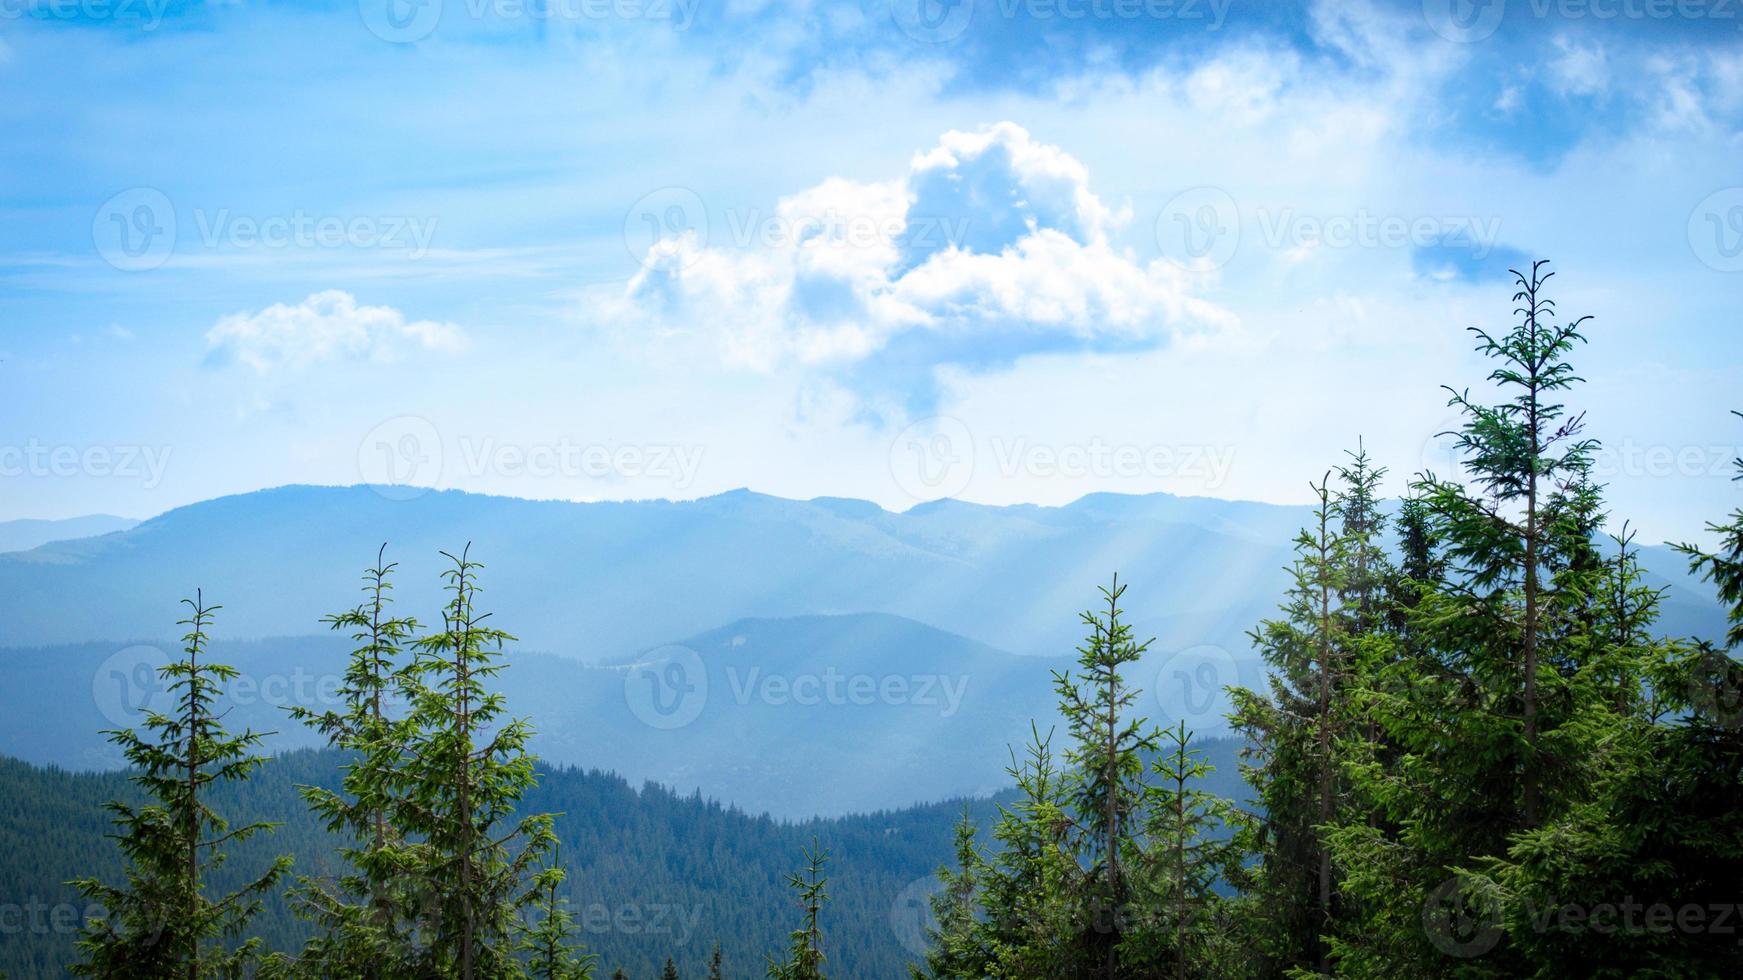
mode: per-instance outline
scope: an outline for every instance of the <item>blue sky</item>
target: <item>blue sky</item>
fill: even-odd
[[[1508,323],[1508,266],[1551,257],[1562,310],[1595,315],[1574,401],[1609,448],[1599,461],[1616,509],[1653,538],[1688,536],[1733,504],[1743,352],[1743,5],[1731,0],[1435,0],[1398,4],[1129,0],[883,0],[830,4],[702,0],[400,0],[217,4],[140,0],[0,0],[0,411],[0,519],[109,512],[142,517],[200,499],[292,482],[396,482],[565,499],[698,496],[743,486],[787,496],[858,495],[897,509],[942,493],[990,503],[1063,503],[1090,491],[1169,492],[1292,502],[1358,438],[1394,472],[1390,487],[1447,458],[1433,436],[1451,421],[1440,384],[1481,385],[1464,327]]]

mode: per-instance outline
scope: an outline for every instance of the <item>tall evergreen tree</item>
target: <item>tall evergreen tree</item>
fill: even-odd
[[[976,843],[977,828],[966,804],[954,831],[956,868],[942,867],[936,872],[943,889],[931,899],[931,909],[937,925],[929,931],[925,968],[914,967],[912,973],[915,978],[952,978],[985,976],[989,968],[989,958],[979,921],[980,882],[985,862]]]
[[[594,957],[584,952],[573,940],[576,926],[566,900],[559,896],[559,889],[567,878],[560,864],[560,848],[552,847],[552,864],[541,870],[534,878],[533,887],[537,897],[528,905],[534,921],[523,926],[522,949],[527,956],[530,976],[539,980],[588,980],[592,977]]]
[[[1103,976],[1115,976],[1131,888],[1122,864],[1136,850],[1135,829],[1145,792],[1145,755],[1157,749],[1157,735],[1132,709],[1139,692],[1125,681],[1122,669],[1140,660],[1150,642],[1138,642],[1119,605],[1126,589],[1115,576],[1112,586],[1101,588],[1105,609],[1081,614],[1090,635],[1078,650],[1077,672],[1055,672],[1054,682],[1070,741],[1065,758],[1068,766],[1065,787],[1070,805],[1074,851],[1087,863],[1088,873],[1077,902],[1083,928],[1078,937],[1085,954],[1085,965],[1098,964]]]
[[[75,975],[123,978],[202,978],[240,975],[263,950],[257,936],[232,946],[261,907],[262,898],[289,868],[290,858],[281,858],[241,887],[217,897],[207,894],[207,877],[225,861],[228,847],[272,827],[263,821],[236,825],[212,809],[206,797],[213,784],[245,780],[266,760],[254,752],[264,735],[249,730],[235,736],[223,729],[220,702],[224,685],[239,675],[235,668],[206,660],[207,632],[218,606],[205,606],[201,592],[188,605],[182,658],[159,669],[173,702],[172,714],[147,713],[143,735],[130,728],[106,732],[137,772],[132,779],[153,802],[140,806],[112,800],[107,806],[119,831],[115,837],[128,864],[125,885],[113,886],[92,878],[72,882],[83,896],[106,910],[106,917],[90,919],[78,944],[85,959],[73,968]]]
[[[1245,828],[1246,846],[1260,858],[1250,885],[1265,913],[1259,943],[1269,972],[1312,965],[1323,971],[1327,953],[1322,937],[1331,929],[1335,883],[1331,855],[1321,839],[1319,828],[1334,818],[1340,795],[1340,776],[1332,756],[1347,716],[1343,703],[1348,635],[1341,597],[1350,587],[1349,542],[1337,527],[1338,517],[1328,474],[1312,488],[1317,499],[1310,526],[1297,535],[1291,585],[1280,618],[1267,621],[1249,635],[1272,670],[1265,695],[1244,688],[1232,691],[1232,725],[1249,739],[1243,774],[1252,786],[1263,815]],[[1358,522],[1369,521],[1370,500],[1351,510]],[[1368,487],[1365,468],[1359,488]]]
[[[814,842],[805,852],[806,869],[788,876],[788,883],[796,895],[802,910],[801,925],[790,934],[790,947],[784,959],[770,959],[768,973],[771,980],[823,980],[825,959],[820,924],[821,911],[827,900],[827,877],[824,872],[828,854]]]
[[[478,564],[469,558],[470,545],[459,556],[443,553],[453,566],[444,572],[449,600],[443,612],[441,629],[414,640],[415,656],[406,673],[411,701],[405,763],[397,772],[393,820],[410,842],[399,857],[425,891],[430,942],[424,968],[462,980],[513,975],[519,967],[513,956],[519,909],[536,896],[526,888],[531,871],[554,843],[550,814],[516,816],[515,805],[536,780],[534,757],[525,749],[532,730],[524,720],[506,718],[503,697],[485,686],[499,672],[502,647],[514,637],[485,623],[490,616],[478,608]]]
[[[1224,915],[1224,901],[1215,888],[1240,861],[1239,845],[1224,833],[1236,822],[1232,803],[1197,787],[1214,770],[1192,746],[1192,736],[1182,719],[1174,729],[1164,729],[1162,749],[1152,766],[1159,780],[1152,790],[1143,832],[1146,844],[1136,878],[1135,925],[1120,956],[1130,976],[1187,978],[1232,975],[1238,969]]]
[[[291,716],[322,733],[331,745],[351,754],[339,791],[306,785],[300,792],[328,830],[350,839],[339,853],[350,869],[331,882],[303,876],[292,894],[300,912],[320,929],[301,954],[300,968],[312,974],[389,977],[405,972],[395,967],[414,946],[415,892],[407,895],[400,861],[402,834],[393,822],[398,776],[406,759],[405,724],[389,710],[402,693],[399,673],[404,667],[403,647],[418,628],[415,619],[389,616],[394,563],[386,563],[384,543],[374,566],[364,573],[365,600],[357,606],[323,620],[333,630],[348,630],[354,643],[339,693],[341,708],[319,712],[303,706],[291,707]]]

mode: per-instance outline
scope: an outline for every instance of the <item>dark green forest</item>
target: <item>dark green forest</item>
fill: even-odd
[[[1711,543],[1681,548],[1731,613],[1726,636],[1665,636],[1624,515],[1609,514],[1593,463],[1599,444],[1579,407],[1578,355],[1593,324],[1555,310],[1545,263],[1520,270],[1505,325],[1471,332],[1492,373],[1448,382],[1460,471],[1415,473],[1394,519],[1378,497],[1386,465],[1354,445],[1311,480],[1316,515],[1296,539],[1291,587],[1250,637],[1271,670],[1264,688],[1233,691],[1236,744],[1204,742],[1177,720],[1145,718],[1128,671],[1150,644],[1124,616],[1129,583],[1116,576],[1085,603],[1076,662],[1034,682],[1053,689],[1064,721],[1009,750],[1011,791],[1001,798],[806,824],[780,823],[598,773],[543,771],[526,746],[532,728],[491,685],[515,638],[488,614],[487,571],[466,548],[447,555],[447,604],[427,622],[392,604],[394,567],[381,551],[363,578],[362,600],[327,620],[354,643],[340,708],[287,718],[322,733],[329,749],[266,758],[257,732],[228,730],[219,691],[230,669],[205,656],[217,606],[197,591],[186,604],[182,658],[162,667],[175,707],[111,735],[131,769],[108,777],[0,765],[10,891],[96,913],[50,927],[51,943],[21,929],[0,935],[14,972],[111,977],[924,977],[941,978],[1356,977],[1722,977],[1743,975],[1743,666],[1743,507],[1713,519]],[[699,917],[685,939],[596,927],[596,908],[645,914],[658,905]],[[902,897],[931,906],[904,946]]]

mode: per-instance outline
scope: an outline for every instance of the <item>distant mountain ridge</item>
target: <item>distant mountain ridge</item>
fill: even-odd
[[[741,491],[685,502],[568,503],[438,492],[398,501],[367,487],[293,486],[212,500],[166,512],[118,535],[62,543],[0,558],[0,614],[10,618],[9,643],[33,645],[157,635],[167,611],[197,586],[225,607],[216,627],[223,636],[250,637],[306,634],[320,616],[355,600],[358,574],[384,540],[402,566],[397,593],[409,607],[431,609],[439,591],[437,551],[473,543],[473,555],[485,563],[486,600],[531,648],[600,662],[741,618],[886,611],[1019,653],[1067,653],[1075,641],[1077,614],[1116,570],[1133,584],[1129,605],[1140,620],[1176,619],[1180,643],[1233,642],[1280,590],[1291,528],[1301,520],[1301,509],[1181,498],[1095,495],[1065,507],[994,507],[944,500],[899,513],[837,499],[794,501]]]
[[[140,523],[136,520],[109,515],[99,514],[63,519],[24,519],[0,521],[0,553],[26,551],[54,542],[85,538],[128,530]]]

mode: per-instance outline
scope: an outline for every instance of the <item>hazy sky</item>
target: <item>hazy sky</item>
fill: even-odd
[[[1512,317],[1508,266],[1551,257],[1562,311],[1594,315],[1573,404],[1586,410],[1615,507],[1653,538],[1688,535],[1732,505],[1743,401],[1743,3],[1693,0],[1458,0],[1388,5],[1160,0],[909,0],[798,4],[689,0],[368,0],[314,4],[145,0],[0,0],[0,519],[105,512],[142,517],[200,499],[287,483],[409,482],[540,498],[696,497],[742,486],[785,496],[858,495],[897,509],[939,494],[992,503],[1062,503],[1094,490],[1186,493],[1292,502],[1359,437],[1395,479],[1447,461],[1432,437],[1452,421],[1441,386],[1484,383],[1464,327],[1505,328]]]

